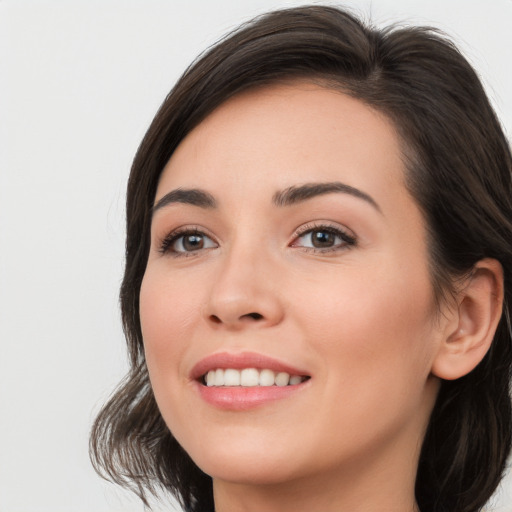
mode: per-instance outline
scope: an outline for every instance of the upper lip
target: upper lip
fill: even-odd
[[[252,352],[232,353],[223,352],[210,355],[202,359],[194,365],[190,373],[191,379],[197,380],[203,377],[208,371],[220,368],[227,369],[242,369],[246,368],[269,369],[278,372],[285,372],[291,375],[310,376],[305,371],[273,358],[265,355]]]

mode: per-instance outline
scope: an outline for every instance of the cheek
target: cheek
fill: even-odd
[[[192,325],[197,325],[198,295],[192,292],[193,287],[180,285],[176,279],[171,279],[164,273],[149,267],[141,284],[139,311],[146,359],[155,395],[165,385],[179,377],[179,372],[170,370],[178,370],[188,344],[185,340],[190,339],[190,330]]]
[[[421,423],[422,412],[431,406],[430,390],[426,394],[435,342],[432,320],[432,299],[430,282],[426,272],[420,276],[416,270],[410,274],[410,279],[401,279],[397,273],[381,271],[375,273],[360,275],[356,272],[342,274],[335,280],[326,281],[321,294],[313,292],[320,282],[311,283],[312,300],[301,301],[296,313],[301,322],[301,329],[307,336],[321,360],[318,378],[324,393],[317,402],[318,430],[349,432],[350,446],[372,442],[391,432],[396,433],[412,420]]]
[[[348,383],[364,379],[371,386],[397,378],[409,379],[424,378],[428,375],[433,346],[433,297],[428,271],[422,267],[386,265],[386,261],[380,261],[379,265],[365,266],[364,271],[338,269],[321,285],[318,280],[306,284],[303,295],[311,299],[298,302],[297,318],[301,319],[301,329],[309,333],[309,339],[315,339],[319,350],[343,367],[343,371],[339,378]]]

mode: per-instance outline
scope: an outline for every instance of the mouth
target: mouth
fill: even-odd
[[[266,404],[300,395],[310,387],[311,375],[302,369],[265,355],[251,352],[235,353],[222,352],[209,355],[197,363],[191,370],[190,377],[195,384],[200,397],[208,404],[220,410],[242,411],[258,408]]]
[[[260,369],[256,368],[245,368],[241,369],[231,368],[216,368],[209,371],[201,376],[200,382],[207,387],[268,387],[275,386],[282,387],[299,385],[309,379],[310,377],[306,375],[293,374],[283,371],[277,371],[267,368]]]

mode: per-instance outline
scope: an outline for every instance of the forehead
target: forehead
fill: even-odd
[[[242,197],[249,189],[252,195],[259,191],[269,194],[281,189],[301,183],[325,181],[342,181],[348,185],[363,189],[366,193],[381,195],[389,189],[404,191],[403,179],[404,167],[400,142],[393,125],[387,117],[355,99],[335,90],[308,83],[276,85],[241,93],[220,106],[201,123],[181,142],[162,173],[156,199],[175,187],[203,187],[221,192],[233,191],[238,183]]]

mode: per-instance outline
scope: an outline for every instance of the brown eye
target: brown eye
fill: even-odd
[[[175,232],[168,235],[163,241],[160,248],[160,252],[163,254],[169,253],[177,256],[189,253],[200,251],[204,249],[219,247],[210,237],[203,233],[198,231],[186,230],[188,231]]]
[[[175,253],[187,253],[209,248],[217,247],[217,244],[210,238],[203,233],[195,232],[188,232],[175,237],[171,245],[171,251]]]
[[[192,251],[204,248],[204,236],[197,234],[189,234],[191,235],[186,235],[176,241],[175,244],[180,242],[182,247],[184,251]]]
[[[313,250],[324,251],[343,249],[356,244],[356,238],[340,229],[332,227],[324,227],[320,226],[315,228],[306,230],[301,234],[297,238],[292,245],[294,247],[300,247]]]
[[[336,237],[333,233],[325,231],[311,231],[311,242],[313,247],[318,248],[325,248],[332,247],[336,241]]]

